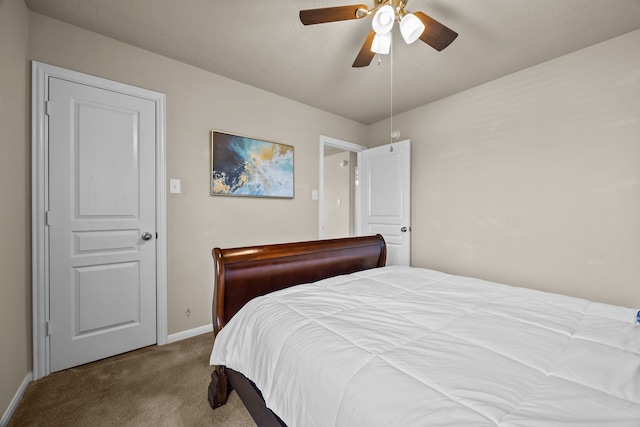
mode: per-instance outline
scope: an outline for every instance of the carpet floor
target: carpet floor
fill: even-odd
[[[210,409],[207,398],[207,390],[212,370],[208,362],[214,335],[209,333],[163,346],[152,346],[106,359],[52,374],[30,384],[9,423],[8,427],[63,426],[67,427],[80,426],[98,427],[103,426],[199,426],[252,427],[256,425],[235,392],[231,393],[227,404],[215,410]]]

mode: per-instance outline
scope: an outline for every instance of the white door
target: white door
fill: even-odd
[[[156,126],[155,103],[147,99],[50,77],[48,106],[49,128],[49,205],[47,221],[49,228],[49,315],[50,365],[53,372],[156,343],[156,213],[155,188]]]
[[[380,234],[384,237],[387,247],[387,265],[410,265],[411,226],[410,211],[411,179],[411,140],[407,140],[370,149],[358,153],[358,161],[359,169],[358,174],[360,201],[360,235]]]

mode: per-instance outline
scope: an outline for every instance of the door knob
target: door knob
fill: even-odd
[[[146,241],[151,240],[152,238],[152,233],[148,232],[144,232],[143,234],[142,232],[141,238]]]
[[[407,232],[408,228],[407,230],[407,227],[402,227],[401,230],[401,232]]]

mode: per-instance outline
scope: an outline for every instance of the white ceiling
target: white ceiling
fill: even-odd
[[[422,11],[459,33],[458,39],[440,53],[420,41],[406,46],[400,37],[395,37],[392,55],[382,55],[380,65],[377,57],[366,68],[351,68],[352,64],[370,28],[371,18],[307,26],[300,24],[298,10],[362,3],[372,7],[373,0],[251,0],[233,1],[211,0],[24,0],[31,10],[121,41],[365,124],[369,124],[416,107],[594,44],[640,28],[640,0],[411,0],[406,7],[410,11]]]

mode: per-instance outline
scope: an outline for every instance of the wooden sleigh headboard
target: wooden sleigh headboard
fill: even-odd
[[[326,278],[384,266],[386,262],[386,246],[382,235],[311,241],[224,249],[217,248],[213,249],[215,268],[215,286],[213,302],[213,327],[215,336],[241,308],[253,298],[295,285],[314,282]],[[208,390],[208,400],[213,409],[225,404],[230,389],[234,388],[258,425],[271,426],[283,426],[282,421],[266,407],[260,393],[252,382],[240,373],[216,364],[211,375],[211,380]]]
[[[217,248],[213,249],[216,282],[213,303],[214,335],[218,333],[238,310],[248,301],[258,296],[299,284],[314,282],[326,278],[384,266],[386,261],[386,247],[382,235],[324,240],[223,249]]]

